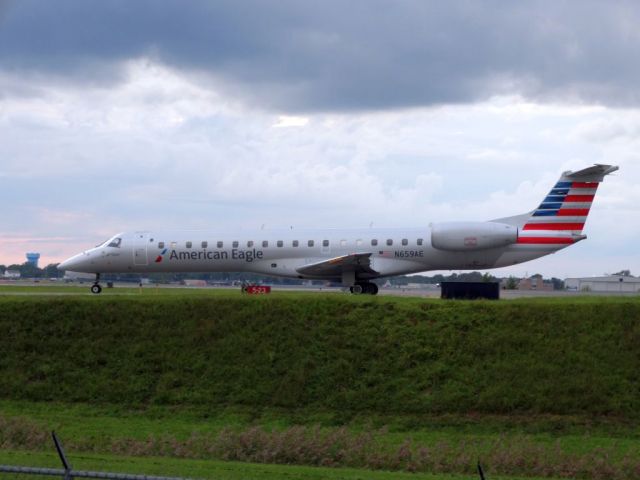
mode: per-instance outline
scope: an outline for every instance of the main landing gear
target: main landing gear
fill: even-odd
[[[358,282],[349,288],[350,292],[353,294],[365,294],[376,295],[378,292],[378,287],[375,283],[369,282]]]
[[[98,273],[96,273],[96,278],[94,283],[91,287],[90,289],[93,294],[100,294],[102,290],[102,288],[99,283],[100,278],[100,274]]]

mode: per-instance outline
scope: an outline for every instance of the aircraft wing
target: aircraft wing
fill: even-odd
[[[380,274],[371,268],[371,258],[372,252],[367,253],[355,253],[336,257],[319,262],[304,265],[296,269],[298,273],[305,275],[321,277],[331,277],[340,278],[343,272],[354,272],[358,274],[366,273],[378,276]]]

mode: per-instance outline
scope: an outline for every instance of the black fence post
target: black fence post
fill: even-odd
[[[64,468],[65,472],[64,476],[64,480],[72,480],[73,478],[71,472],[72,468],[67,459],[63,447],[56,434],[55,431],[52,431],[51,434],[58,454],[60,458]]]

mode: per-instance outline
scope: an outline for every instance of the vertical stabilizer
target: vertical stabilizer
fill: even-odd
[[[564,172],[561,177],[541,203],[531,214],[522,228],[523,233],[528,232],[545,231],[568,232],[577,235],[581,235],[599,184],[607,174],[617,170],[618,166],[604,165],[596,165],[576,172]]]
[[[598,164],[575,172],[570,171],[564,172],[554,186],[536,209],[525,214],[494,220],[494,222],[504,223],[518,227],[518,239],[516,243],[554,249],[562,248],[586,238],[582,233],[598,187],[606,175],[618,170],[617,166]]]

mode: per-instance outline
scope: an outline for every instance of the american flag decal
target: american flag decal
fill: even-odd
[[[548,245],[567,245],[582,238],[581,234],[583,229],[598,186],[600,182],[585,182],[559,181],[554,186],[523,227],[519,233],[518,244]]]

